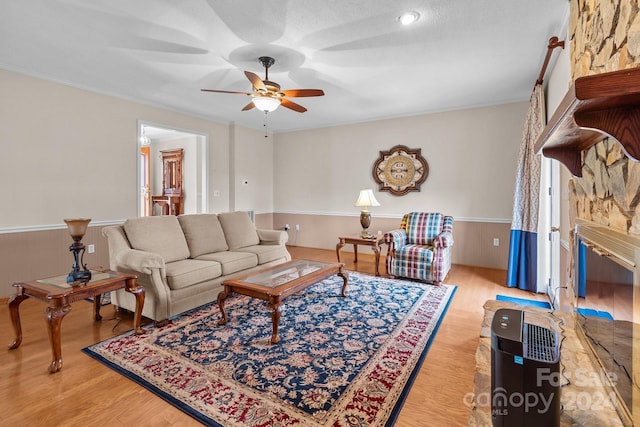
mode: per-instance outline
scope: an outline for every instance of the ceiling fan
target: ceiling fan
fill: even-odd
[[[281,105],[296,112],[304,113],[308,109],[286,98],[323,96],[324,92],[319,89],[300,89],[282,90],[279,84],[269,80],[268,69],[276,62],[272,57],[262,56],[257,59],[265,67],[265,79],[263,80],[253,73],[248,71],[244,71],[245,75],[252,84],[254,92],[245,92],[229,91],[209,89],[201,89],[202,91],[219,93],[240,94],[246,95],[252,97],[252,101],[241,110],[246,111],[254,108],[254,107],[266,113],[273,111]]]

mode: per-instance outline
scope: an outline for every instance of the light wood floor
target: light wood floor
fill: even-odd
[[[127,379],[81,352],[82,348],[121,333],[131,328],[131,319],[125,319],[120,323],[112,319],[115,314],[111,305],[101,311],[105,320],[96,323],[92,321],[92,303],[76,302],[62,323],[62,336],[63,370],[56,374],[47,374],[47,368],[51,361],[51,353],[44,316],[44,303],[26,299],[20,306],[24,340],[17,350],[0,350],[0,425],[31,426],[176,426],[199,425],[196,421],[137,384]],[[499,294],[543,300],[547,297],[505,287],[506,271],[462,266],[453,266],[446,283],[458,285],[458,289],[397,421],[396,426],[466,426],[470,410],[464,403],[465,395],[472,392],[475,367],[475,355],[483,313],[483,303]],[[373,256],[363,249],[357,266],[353,262],[352,253],[344,252],[342,257],[348,269],[374,274]],[[335,261],[335,251],[290,247],[293,258]],[[15,339],[6,303],[0,305],[0,344],[7,345]]]

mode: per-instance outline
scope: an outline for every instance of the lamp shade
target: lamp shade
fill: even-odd
[[[379,202],[376,199],[372,190],[373,189],[365,189],[361,190],[358,198],[354,206],[360,206],[364,207],[373,206],[380,206]]]
[[[281,100],[276,98],[270,97],[253,97],[252,100],[256,108],[260,110],[265,112],[269,112],[273,111],[279,107]]]

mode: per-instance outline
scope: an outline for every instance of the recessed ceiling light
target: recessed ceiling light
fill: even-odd
[[[398,18],[401,24],[406,26],[414,23],[420,18],[420,14],[418,12],[412,11],[410,12],[405,13]]]

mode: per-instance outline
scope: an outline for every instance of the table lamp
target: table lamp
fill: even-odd
[[[67,225],[70,234],[73,240],[73,244],[68,248],[74,254],[74,263],[71,271],[67,277],[67,283],[77,286],[78,285],[90,281],[91,277],[91,273],[84,264],[83,257],[85,250],[85,246],[81,241],[85,234],[89,223],[92,219],[65,219],[64,221]]]
[[[369,233],[368,229],[370,225],[371,220],[371,216],[367,208],[370,206],[380,206],[373,193],[372,189],[365,189],[361,190],[358,198],[354,206],[359,206],[363,208],[361,212],[360,218],[360,222],[363,229],[360,237],[367,238],[373,238],[374,236]]]

